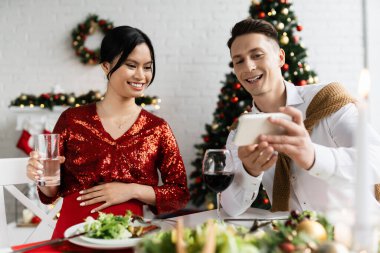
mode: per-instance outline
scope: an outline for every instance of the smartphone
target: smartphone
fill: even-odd
[[[235,136],[234,135],[233,143],[238,146],[243,146],[253,144],[258,144],[258,137],[260,134],[273,135],[280,135],[285,133],[285,129],[277,125],[270,123],[268,120],[269,117],[275,118],[279,118],[289,120],[292,118],[288,115],[283,113],[267,113],[251,114],[247,113],[240,116],[238,120],[238,125]]]

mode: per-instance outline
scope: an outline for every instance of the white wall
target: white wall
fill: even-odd
[[[190,163],[195,157],[194,144],[202,141],[200,136],[204,131],[204,124],[211,122],[222,80],[228,71],[229,53],[225,44],[234,23],[248,16],[248,11],[251,1],[247,0],[226,1],[222,0],[174,0],[106,0],[0,0],[0,116],[0,157],[13,157],[23,155],[14,147],[21,132],[15,132],[15,115],[10,112],[7,107],[12,99],[18,96],[21,92],[38,94],[50,91],[53,85],[60,84],[67,92],[84,93],[91,89],[104,90],[106,84],[100,68],[82,65],[74,55],[71,45],[70,31],[90,13],[98,14],[100,18],[110,19],[117,26],[126,24],[140,28],[152,38],[157,54],[157,76],[155,81],[145,94],[159,96],[162,100],[160,115],[166,119],[172,127],[179,143],[188,171],[192,169]],[[355,91],[362,62],[361,4],[359,0],[330,0],[310,1],[294,0],[294,8],[300,22],[305,29],[299,34],[309,51],[308,61],[323,82],[339,81],[345,84],[350,91]],[[375,45],[380,45],[375,16],[380,9],[379,1],[370,0],[371,10],[370,15],[371,37],[370,60],[374,83],[379,83],[380,79],[378,68],[379,50]],[[380,119],[374,119],[377,129],[380,129]]]

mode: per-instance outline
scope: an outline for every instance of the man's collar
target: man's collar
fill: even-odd
[[[294,84],[290,83],[291,82],[284,81],[286,96],[286,106],[291,106],[300,104],[304,103],[304,101],[302,97],[300,95],[297,89]],[[256,106],[253,99],[252,104],[252,113],[261,113],[261,112]]]
[[[285,81],[284,80],[285,85],[287,98],[286,105],[289,106],[289,105],[291,106],[300,104],[304,103],[304,100],[300,95],[295,85],[289,82]]]

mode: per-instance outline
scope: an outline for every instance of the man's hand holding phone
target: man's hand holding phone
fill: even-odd
[[[255,114],[259,116],[251,115],[248,119],[247,115],[242,121],[239,120],[239,125],[234,140],[235,145],[239,146],[238,155],[242,162],[247,172],[253,176],[258,176],[264,171],[273,166],[277,160],[277,153],[275,151],[286,154],[301,168],[308,170],[313,166],[315,158],[314,148],[309,135],[303,123],[303,118],[301,112],[297,109],[289,106],[279,108],[281,113]]]
[[[285,120],[278,118],[269,118],[268,120],[273,124],[280,126],[285,129],[287,135],[261,135],[259,138],[259,142],[266,142],[275,149],[274,150],[285,154],[290,157],[297,166],[306,170],[308,170],[314,165],[315,157],[315,153],[314,146],[310,138],[310,136],[304,125],[303,121],[303,117],[301,111],[291,106],[285,107],[280,107],[280,112],[284,113],[290,116],[292,120],[290,121]]]

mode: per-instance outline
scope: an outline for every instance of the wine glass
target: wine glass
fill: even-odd
[[[230,151],[226,149],[208,149],[205,153],[202,166],[204,181],[208,188],[213,191],[217,193],[217,212],[218,220],[220,223],[222,222],[220,214],[220,206],[221,192],[228,188],[233,181],[234,175],[235,170],[232,156]]]

